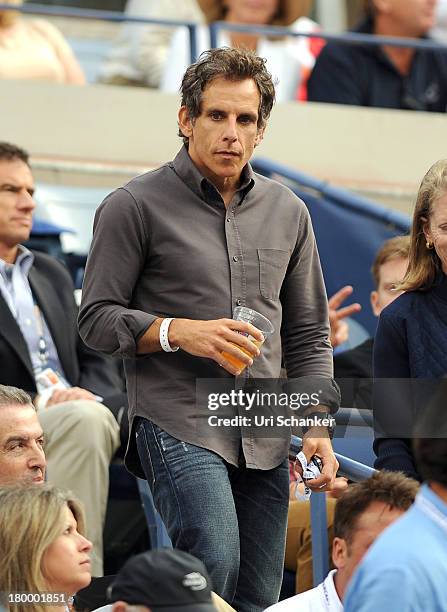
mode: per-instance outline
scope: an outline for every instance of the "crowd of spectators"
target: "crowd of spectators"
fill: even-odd
[[[48,467],[51,483],[69,487],[84,503],[88,524],[88,534],[93,543],[93,571],[100,576],[102,570],[102,533],[107,501],[109,464],[120,444],[120,428],[116,419],[123,421],[127,400],[118,368],[111,358],[92,351],[81,341],[77,329],[77,310],[72,279],[63,265],[44,253],[32,252],[22,245],[30,236],[34,207],[34,182],[27,153],[14,145],[0,142],[0,362],[0,384],[17,386],[31,394],[40,410],[40,419],[46,433]]]
[[[226,3],[215,0],[186,0],[180,7],[168,0],[148,4],[139,0],[130,0],[126,8],[128,15],[151,18],[172,18],[190,20],[200,24],[197,39],[199,53],[210,45],[207,23],[218,20],[251,25],[280,25],[288,27],[291,31],[314,32],[317,37],[267,37],[220,30],[219,45],[230,45],[250,48],[266,59],[268,68],[277,79],[277,97],[279,101],[300,100],[378,107],[444,112],[446,108],[447,84],[447,52],[442,47],[438,50],[418,50],[402,47],[350,44],[334,42],[327,45],[318,37],[318,24],[308,18],[313,2],[263,2],[255,11],[248,0]],[[125,25],[103,66],[101,80],[113,84],[133,84],[160,88],[164,91],[174,92],[178,90],[181,77],[189,61],[189,39],[187,29],[156,26]],[[447,4],[444,0],[435,1],[363,0],[358,14],[360,20],[353,30],[360,33],[385,36],[430,39],[430,33],[442,42]]]
[[[252,26],[263,25],[284,26],[292,32],[312,33],[316,36],[270,36],[219,29],[217,45],[251,49],[266,59],[267,66],[275,79],[277,100],[281,102],[294,100],[424,111],[445,112],[447,105],[447,51],[444,47],[425,49],[389,45],[350,44],[345,42],[326,42],[317,36],[321,28],[309,17],[315,7],[313,0],[265,0],[256,3],[246,0],[184,0],[180,3],[173,0],[128,0],[125,9],[126,16],[150,19],[183,20],[197,24],[196,41],[198,54],[210,47],[209,24],[216,21]],[[185,27],[148,24],[125,23],[121,27],[99,69],[98,79],[101,83],[155,88],[172,93],[178,92],[182,75],[190,61],[189,30]],[[77,84],[85,84],[85,77],[69,45],[62,35],[47,19],[24,19],[16,10],[0,11],[0,78],[25,78]],[[362,0],[356,4],[358,21],[351,31],[363,34],[444,42],[447,38],[446,29],[447,0]],[[6,0],[13,5],[19,5],[23,0]]]
[[[320,585],[268,608],[273,611],[299,610],[315,612],[331,609],[338,610],[376,610],[378,605],[393,603],[401,611],[419,611],[429,600],[431,611],[445,611],[444,583],[447,576],[445,534],[447,490],[445,479],[447,464],[447,431],[444,410],[446,386],[444,381],[433,402],[421,414],[416,425],[414,442],[415,462],[421,479],[425,483],[418,493],[419,483],[399,472],[380,471],[365,481],[351,485],[338,499],[335,511],[331,554],[334,568]],[[86,538],[86,524],[82,505],[70,492],[45,483],[44,435],[30,396],[17,388],[0,385],[1,434],[0,439],[0,545],[2,552],[0,579],[4,608],[22,612],[31,609],[42,612],[49,608],[63,611],[76,593],[90,584],[92,543]],[[202,562],[185,552],[167,549],[148,552],[131,558],[111,581],[100,612],[127,612],[134,604],[156,611],[166,609],[211,612],[229,612],[234,609],[211,590],[211,580]],[[43,594],[40,602],[19,600],[25,592],[28,596]],[[429,550],[430,562],[422,563],[421,550]],[[403,586],[395,589],[396,581]]]

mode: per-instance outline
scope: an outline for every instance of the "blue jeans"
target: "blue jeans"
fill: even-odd
[[[174,547],[187,551],[203,561],[211,577],[213,589],[239,612],[261,612],[277,601],[282,579],[288,507],[289,479],[288,460],[272,470],[264,471],[232,466],[214,452],[177,440],[148,420],[141,418],[136,429],[138,452],[158,510],[165,524]]]

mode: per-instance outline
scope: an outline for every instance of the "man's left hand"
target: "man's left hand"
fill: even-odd
[[[306,483],[311,490],[318,492],[322,492],[333,489],[337,472],[339,467],[339,464],[334,454],[331,441],[325,428],[318,427],[314,427],[309,429],[303,439],[303,452],[308,462],[315,454],[321,459],[323,466],[321,474],[318,478],[306,481]],[[301,469],[295,463],[295,471],[301,475]]]

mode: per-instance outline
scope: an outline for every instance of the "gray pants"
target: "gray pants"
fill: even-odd
[[[54,405],[38,413],[39,419],[46,436],[47,479],[50,484],[71,490],[83,503],[86,515],[87,537],[94,543],[91,555],[93,576],[103,575],[103,549],[102,534],[107,502],[109,479],[109,463],[119,444],[119,427],[113,415],[108,408],[99,403],[88,400],[76,400]]]

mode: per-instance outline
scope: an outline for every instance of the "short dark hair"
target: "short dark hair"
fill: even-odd
[[[352,542],[353,536],[357,528],[358,520],[372,502],[381,502],[395,509],[406,511],[413,503],[420,484],[415,480],[406,476],[400,472],[379,471],[369,478],[361,482],[350,485],[346,491],[337,502],[334,517],[334,536],[345,539],[348,544]]]
[[[377,290],[380,283],[380,267],[389,261],[401,258],[408,259],[410,251],[410,238],[409,234],[404,236],[397,236],[385,241],[377,253],[372,266],[371,271],[375,284]]]
[[[6,142],[0,142],[0,161],[11,161],[18,160],[22,161],[29,166],[29,155],[27,151],[13,144]]]
[[[29,405],[33,405],[31,398],[28,393],[27,393],[21,389],[12,386],[0,385],[0,406],[6,406],[21,405],[25,406]]]
[[[247,79],[254,79],[260,94],[258,128],[264,127],[270,115],[275,99],[275,87],[271,75],[266,68],[266,60],[257,56],[254,52],[242,49],[224,47],[217,49],[211,49],[202,53],[197,61],[188,67],[183,77],[180,89],[182,98],[181,105],[186,107],[189,117],[192,121],[199,116],[201,111],[202,94],[205,88],[214,80],[218,78],[223,78],[229,81],[241,81]],[[186,143],[189,139],[179,130],[179,135]]]
[[[429,482],[435,482],[447,487],[447,416],[446,412],[447,392],[447,379],[443,379],[434,397],[427,407],[422,410],[415,429],[415,438],[413,442],[413,447],[417,471],[423,480]]]

